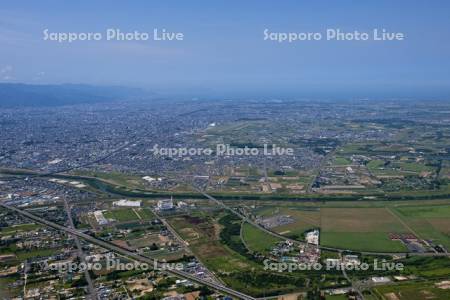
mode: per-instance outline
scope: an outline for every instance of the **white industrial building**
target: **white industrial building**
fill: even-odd
[[[307,243],[315,245],[319,245],[319,230],[315,229],[317,230],[313,230],[306,233],[305,239]]]
[[[108,222],[106,218],[104,216],[102,211],[99,210],[94,212],[94,216],[96,220],[99,225],[106,225]]]
[[[162,181],[162,178],[158,177],[154,178],[156,177],[147,176],[143,176],[145,177],[142,177],[142,179],[148,182],[161,181]]]
[[[113,202],[113,206],[124,207],[140,207],[141,205],[141,200],[132,201],[124,199],[123,199]]]
[[[157,204],[157,209],[160,210],[170,210],[174,208],[173,199],[173,197],[169,198],[171,199],[167,199],[159,200]]]

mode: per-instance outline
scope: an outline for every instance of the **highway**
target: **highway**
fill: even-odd
[[[183,239],[167,220],[160,215],[158,213],[156,209],[152,209],[153,214],[155,215],[172,234],[175,238],[183,247],[186,251],[189,254],[193,256],[201,263],[202,263],[204,267],[205,265],[200,259],[200,258],[195,255],[189,247],[189,243]],[[209,274],[208,275],[216,281],[218,282],[222,282],[223,283],[215,274],[215,273],[210,270],[205,268],[208,272]]]
[[[300,241],[291,239],[287,237],[272,231],[255,222],[246,216],[243,215],[228,206],[222,201],[217,199],[191,184],[181,180],[173,179],[176,181],[189,185],[196,191],[200,194],[207,198],[216,203],[220,206],[229,211],[248,223],[273,236],[277,237],[281,239],[290,241],[298,245],[303,245],[307,243]],[[364,255],[371,255],[404,256],[408,255],[411,256],[445,256],[450,257],[450,253],[443,253],[427,252],[423,253],[411,252],[386,252],[364,251],[359,251],[346,249],[342,248],[332,247],[323,246],[319,245],[320,249],[329,251],[338,252],[344,251],[363,254]],[[43,176],[48,174],[42,173],[38,173],[33,176]]]
[[[92,300],[96,300],[99,299],[91,277],[89,272],[86,268],[84,271],[84,275],[87,282],[88,286],[89,293]],[[64,196],[63,198],[64,206],[69,223],[69,227],[72,229],[75,229],[70,207],[66,198]],[[81,262],[86,263],[86,261],[84,253],[79,239],[77,235],[72,235],[75,241],[75,242],[77,249],[79,258]]]
[[[342,271],[343,275],[346,279],[351,285],[353,289],[358,295],[359,299],[364,300],[364,296],[359,288],[356,283],[352,281],[349,277],[346,271],[346,268],[344,267],[343,266]],[[342,253],[339,253],[341,259],[343,258],[342,255]]]
[[[267,229],[258,223],[252,220],[246,216],[238,212],[232,208],[228,206],[221,201],[208,194],[202,190],[194,186],[191,187],[195,190],[200,193],[205,197],[216,203],[220,206],[229,211],[240,218],[244,221],[273,236],[281,239],[286,240],[298,245],[306,245],[307,243],[289,238],[277,233]],[[319,245],[319,249],[324,250],[336,252],[349,251],[347,252],[359,253],[365,255],[381,255],[394,256],[392,255],[405,256],[407,255],[412,256],[446,256],[450,257],[450,253],[442,253],[428,252],[424,253],[408,252],[401,252],[403,253],[395,252],[379,252],[359,251],[349,250],[340,248],[330,247],[323,246]]]
[[[4,208],[15,212],[36,222],[57,230],[63,231],[69,234],[77,236],[87,241],[130,258],[136,261],[148,264],[150,266],[155,266],[159,269],[164,270],[164,272],[169,273],[178,277],[189,280],[196,283],[207,286],[214,290],[218,291],[230,296],[245,300],[253,300],[257,299],[250,296],[217,283],[206,281],[186,272],[174,269],[164,269],[163,265],[157,261],[151,258],[143,256],[96,238],[72,228],[66,227],[41,218],[30,213],[12,206],[7,205],[0,202],[0,206]]]

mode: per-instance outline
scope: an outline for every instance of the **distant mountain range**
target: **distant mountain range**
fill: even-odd
[[[16,83],[0,83],[0,107],[42,106],[54,106],[80,104],[90,103],[107,102],[147,96],[151,94],[141,89],[116,86],[95,86],[79,84],[43,85],[36,85]]]

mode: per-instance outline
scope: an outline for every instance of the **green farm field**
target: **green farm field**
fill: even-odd
[[[396,207],[395,210],[400,218],[418,234],[421,238],[430,239],[436,244],[441,244],[450,249],[450,205],[421,205],[419,206]]]
[[[320,227],[320,221],[321,223],[320,214],[320,210],[308,210],[288,209],[282,208],[284,209],[280,209],[280,213],[287,215],[289,215],[294,218],[295,222],[290,224],[285,225],[274,228],[277,233],[284,234],[288,236],[297,236],[301,237],[304,232],[308,230]]]
[[[245,244],[241,241],[240,230],[241,220],[225,215],[220,215],[215,217],[201,214],[194,214],[196,215],[171,217],[168,221],[180,235],[183,238],[185,238],[195,256],[229,286],[252,295],[259,296],[272,293],[280,293],[282,294],[293,291],[299,288],[299,284],[303,282],[303,274],[288,274],[268,273],[263,268],[263,264],[250,258],[246,253]],[[244,236],[247,235],[248,241],[252,248],[263,250],[271,244],[276,243],[276,239],[268,238],[267,234],[258,231],[252,227],[243,227]],[[253,278],[264,278],[264,281],[257,280],[253,280]]]
[[[375,288],[375,292],[379,295],[381,299],[388,299],[411,300],[421,300],[426,299],[441,300],[445,300],[450,299],[450,289],[444,289],[436,287],[434,283],[424,283],[418,282],[416,283],[412,283],[395,285],[387,286],[382,286]]]
[[[400,242],[389,240],[389,233],[405,233],[409,231],[397,218],[384,208],[326,208],[321,210],[321,244],[327,246],[345,248],[349,250],[391,252],[399,252],[407,250]]]
[[[139,220],[138,216],[136,214],[131,208],[119,208],[121,209],[117,209],[109,210],[104,213],[105,218],[117,220],[115,221],[119,222],[125,222],[130,221]]]
[[[0,231],[0,235],[8,235],[13,234],[19,232],[30,231],[35,230],[41,228],[41,226],[37,224],[31,223],[27,224],[21,224],[19,225],[6,227],[1,229]]]
[[[410,233],[415,234],[424,239],[430,240],[450,248],[449,230],[450,232],[450,206],[443,204],[446,202],[436,203],[430,202],[430,206],[423,203],[414,205],[410,203],[375,203],[371,206],[365,206],[355,207],[320,205],[315,207],[301,206],[283,206],[277,207],[271,206],[258,209],[256,213],[261,216],[268,217],[275,215],[288,215],[294,218],[293,223],[272,228],[272,230],[283,235],[300,239],[305,231],[314,228],[321,228],[321,245],[359,251],[394,252],[400,252],[407,251],[406,247],[400,242],[390,240],[389,233]]]
[[[168,221],[182,238],[189,243],[190,247],[203,263],[204,263],[209,267],[219,272],[229,272],[241,269],[246,269],[250,267],[252,263],[246,259],[246,258],[231,250],[220,242],[219,234],[220,230],[219,226],[213,220],[208,217],[198,216],[192,217],[175,217],[168,219]]]
[[[281,239],[270,235],[251,225],[244,222],[242,230],[242,237],[245,242],[246,246],[248,246],[249,250],[264,253],[270,252],[271,248],[277,244]]]
[[[135,211],[139,216],[142,220],[151,220],[156,218],[156,217],[153,213],[149,208],[138,208],[140,209],[135,209]]]

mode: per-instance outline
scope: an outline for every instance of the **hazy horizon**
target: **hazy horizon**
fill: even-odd
[[[213,95],[327,97],[331,96],[354,97],[421,97],[444,98],[450,96],[450,63],[448,59],[450,26],[448,15],[450,4],[446,1],[423,2],[419,1],[379,1],[370,4],[345,1],[331,4],[324,1],[288,1],[275,5],[265,1],[233,2],[206,2],[186,3],[177,1],[167,2],[136,2],[128,5],[101,1],[94,2],[59,3],[55,1],[44,1],[37,3],[18,2],[4,3],[0,12],[0,83],[52,84],[73,83],[130,86],[160,92]],[[288,41],[265,40],[265,30],[271,33],[324,33],[329,29],[338,29],[344,32],[371,32],[375,29],[405,35],[403,40],[323,40]],[[103,33],[102,40],[62,42],[44,38],[47,33]],[[149,33],[150,40],[105,40],[107,29],[117,29],[123,32]],[[182,34],[183,40],[157,41],[152,39],[155,28],[161,36],[163,31]]]

